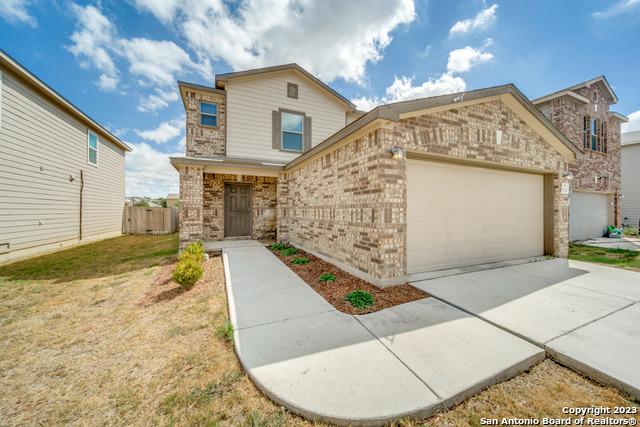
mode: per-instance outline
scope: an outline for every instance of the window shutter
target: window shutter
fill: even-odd
[[[312,131],[312,121],[311,117],[306,117],[305,115],[304,122],[304,134],[303,151],[305,152],[310,149],[311,149],[312,139],[311,141]]]
[[[278,111],[272,111],[272,149],[281,149],[281,113]]]

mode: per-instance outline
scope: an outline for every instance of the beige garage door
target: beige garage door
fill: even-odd
[[[543,194],[543,176],[435,162],[408,160],[407,173],[407,268],[409,274],[475,264],[542,255],[544,251]]]
[[[569,214],[569,237],[571,241],[580,240],[585,240],[596,237],[603,237],[609,221],[609,196],[605,194],[582,192],[573,191],[570,197]]]

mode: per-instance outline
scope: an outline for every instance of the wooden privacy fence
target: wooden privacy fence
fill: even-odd
[[[178,227],[178,212],[176,208],[165,208],[157,207],[151,208],[141,207],[125,206],[123,213],[122,230],[124,234],[166,234],[175,232]]]

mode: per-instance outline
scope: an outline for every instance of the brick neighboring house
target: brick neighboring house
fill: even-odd
[[[182,247],[192,240],[210,241],[233,238],[276,239],[301,247],[380,287],[404,282],[409,275],[433,270],[547,254],[565,258],[568,252],[569,187],[582,177],[574,165],[585,149],[560,132],[513,84],[379,106],[366,113],[360,112],[346,99],[296,64],[218,75],[214,87],[178,82],[186,113],[186,156],[170,158],[180,175],[180,239]],[[607,114],[610,135],[619,134],[619,119]]]
[[[583,150],[583,154],[568,164],[573,178],[569,212],[570,220],[570,241],[586,239],[603,236],[608,225],[621,225],[621,147],[620,126],[627,118],[610,110],[611,105],[617,103],[618,98],[603,75],[531,101],[577,147]]]

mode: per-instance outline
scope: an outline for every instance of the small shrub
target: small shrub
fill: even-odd
[[[351,303],[353,307],[360,308],[366,308],[372,306],[375,302],[373,296],[369,292],[362,290],[356,290],[346,295],[345,300]]]
[[[192,256],[186,256],[179,261],[172,275],[172,279],[182,287],[189,290],[202,276],[204,271],[200,261],[199,261]]]
[[[233,341],[233,337],[234,329],[232,325],[228,319],[224,322],[216,327],[215,332],[216,337],[224,341],[231,342]]]
[[[639,234],[639,229],[636,227],[632,226],[628,226],[624,228],[624,235],[629,236],[638,236]]]
[[[280,253],[284,256],[289,256],[293,255],[297,253],[297,249],[293,247],[289,247],[285,249],[280,251]]]
[[[333,282],[336,280],[336,276],[331,273],[325,273],[321,275],[320,275],[318,280],[321,282],[325,283],[328,282]]]
[[[203,262],[204,260],[205,248],[202,242],[198,241],[189,244],[179,255],[179,260],[190,257],[194,258],[197,262]]]
[[[281,251],[287,248],[287,247],[285,244],[281,243],[274,243],[269,246],[270,249],[273,250]]]
[[[305,257],[297,257],[299,258],[294,258],[291,262],[296,265],[302,265],[307,264],[311,261],[307,258]]]

